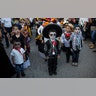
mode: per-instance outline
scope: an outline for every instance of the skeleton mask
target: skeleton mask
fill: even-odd
[[[56,36],[56,32],[50,32],[49,36],[52,41],[55,40]]]

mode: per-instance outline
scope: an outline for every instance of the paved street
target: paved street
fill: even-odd
[[[46,62],[39,56],[38,49],[36,45],[34,40],[35,36],[35,28],[33,31],[33,37],[30,43],[31,47],[31,52],[30,56],[31,66],[27,69],[25,70],[26,76],[26,78],[95,78],[96,76],[96,53],[94,52],[92,52],[92,50],[88,48],[88,46],[89,42],[87,41],[84,42],[82,52],[81,50],[79,61],[79,66],[77,67],[75,67],[71,65],[71,60],[70,63],[67,64],[65,58],[65,53],[61,52],[61,57],[58,61],[58,64],[57,75],[49,76],[47,68],[47,62]],[[6,50],[9,56],[10,50],[11,48],[7,49]]]

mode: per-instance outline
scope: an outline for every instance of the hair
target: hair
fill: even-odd
[[[21,30],[21,25],[17,24],[15,24],[14,23],[13,28],[16,27],[20,30]]]
[[[74,31],[74,27],[73,24],[69,23],[70,24],[66,24],[66,27],[70,27],[71,30]]]
[[[54,29],[50,29],[49,32],[50,35],[50,32],[56,32],[56,30]]]

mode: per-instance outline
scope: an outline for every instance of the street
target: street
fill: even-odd
[[[58,59],[57,75],[49,76],[47,66],[47,62],[46,62],[39,56],[38,47],[35,43],[35,29],[33,29],[33,35],[32,39],[30,43],[31,49],[30,58],[31,66],[29,68],[25,69],[26,77],[24,78],[96,78],[96,53],[91,51],[93,50],[91,49],[89,49],[88,44],[91,43],[87,40],[88,41],[84,41],[82,50],[81,50],[80,54],[79,63],[78,67],[73,66],[71,65],[71,61],[70,59],[70,63],[67,64],[66,61],[65,53],[61,52],[61,55],[59,61]],[[9,56],[11,49],[11,48],[7,49],[6,50],[6,51]],[[15,76],[12,77],[15,78]]]

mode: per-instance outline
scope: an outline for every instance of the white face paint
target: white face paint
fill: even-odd
[[[52,41],[55,40],[56,36],[56,32],[50,32],[49,36]]]
[[[78,27],[76,27],[75,30],[76,33],[79,33],[80,32],[80,28]]]

